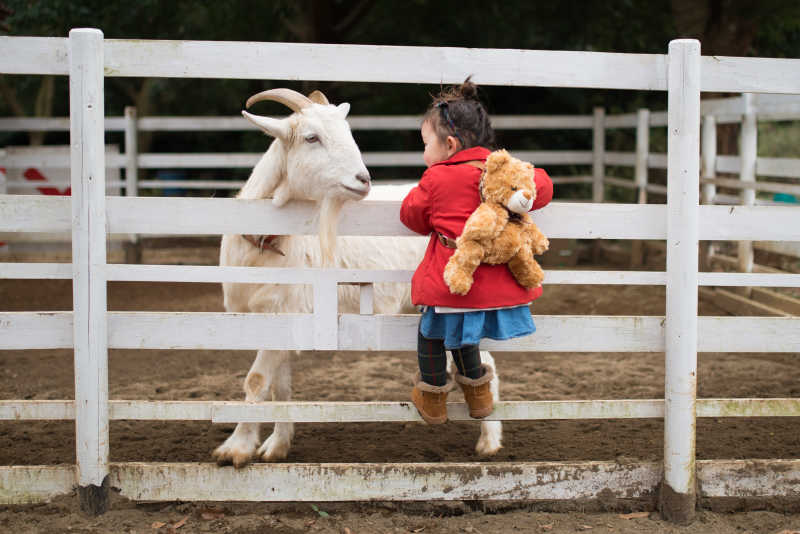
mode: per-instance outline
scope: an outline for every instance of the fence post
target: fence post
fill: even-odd
[[[650,113],[649,109],[640,109],[637,111],[636,144],[635,180],[638,204],[647,204],[648,169],[649,145],[649,129]],[[644,250],[643,241],[636,240],[632,242],[631,267],[642,265],[644,257],[643,250]]]
[[[592,201],[596,203],[602,203],[604,198],[605,144],[605,109],[601,107],[595,107],[593,115],[593,196]]]
[[[697,350],[699,172],[700,102],[700,44],[698,40],[682,39],[670,41],[668,59],[668,168],[667,191],[667,249],[665,375],[664,474],[659,501],[661,513],[670,522],[687,523],[693,520],[696,501],[696,475],[695,462]]]
[[[126,162],[125,173],[125,188],[127,197],[134,197],[138,196],[138,126],[137,109],[133,106],[126,106],[124,110],[125,124],[125,132],[124,137]],[[141,246],[139,242],[139,237],[136,233],[129,236],[129,242],[125,244],[126,263],[130,264],[141,263]]]
[[[70,120],[72,216],[73,299],[77,481],[81,510],[95,516],[107,511],[109,490],[109,453],[107,331],[106,314],[107,310],[105,269],[106,259],[105,161],[104,132],[104,84],[103,33],[96,29],[74,29],[69,32],[70,66]]]
[[[714,179],[716,175],[717,139],[716,118],[712,115],[705,115],[702,119],[702,126],[701,149],[702,162],[701,171],[703,179]],[[702,245],[702,253],[701,257],[703,270],[710,270],[712,257],[715,252],[714,246],[712,242],[708,241]],[[706,183],[701,185],[702,197],[702,204],[713,204],[716,193],[716,184]]]
[[[753,103],[753,95],[745,92],[742,96],[744,113],[742,117],[742,123],[740,135],[740,181],[744,184],[756,182],[757,134],[757,124],[756,115]],[[738,246],[738,263],[740,272],[752,272],[754,260],[753,241],[739,241]],[[756,189],[741,189],[740,196],[741,204],[745,206],[751,206],[755,204]],[[749,298],[752,288],[744,287],[739,290]]]
[[[7,178],[5,170],[6,169],[0,168],[0,195],[4,195],[7,194]],[[10,251],[9,244],[5,242],[0,242],[0,259],[4,259],[8,257]]]

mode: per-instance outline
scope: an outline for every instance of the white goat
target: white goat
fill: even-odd
[[[247,102],[247,108],[257,101],[270,100],[280,102],[293,110],[293,114],[282,120],[252,115],[243,111],[245,117],[275,139],[253,170],[238,198],[252,199],[271,198],[274,205],[281,206],[291,199],[315,200],[319,207],[319,236],[261,236],[226,235],[222,238],[220,264],[235,266],[302,267],[332,266],[362,269],[415,269],[423,254],[427,239],[404,237],[336,237],[338,215],[345,202],[364,199],[371,190],[370,177],[346,120],[350,104],[331,105],[321,92],[316,91],[307,97],[289,89],[273,89],[253,96]],[[224,306],[228,312],[257,312],[310,313],[313,307],[313,297],[310,287],[301,285],[253,284],[224,283]],[[273,434],[260,445],[260,423],[239,423],[231,436],[212,453],[218,463],[243,467],[257,455],[264,461],[278,461],[287,458],[294,432],[293,423],[275,423]],[[290,351],[260,350],[243,383],[247,402],[265,401],[271,388],[273,401],[288,401],[291,396]],[[375,284],[375,312],[382,314],[410,313],[414,311],[411,305],[409,284]],[[476,450],[480,455],[494,455],[501,447],[502,428],[500,422],[483,422]],[[339,312],[357,312],[359,300],[357,289],[351,286],[339,286]],[[483,362],[495,366],[489,352],[482,352]],[[498,399],[498,385],[496,379],[492,385],[493,395]],[[407,377],[398,375],[398,380],[406,381]]]

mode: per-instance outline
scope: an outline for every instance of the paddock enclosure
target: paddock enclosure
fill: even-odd
[[[698,313],[697,287],[800,287],[800,275],[758,272],[699,272],[699,241],[800,242],[797,207],[782,205],[700,205],[701,91],[800,94],[800,60],[701,56],[698,41],[673,40],[666,55],[374,46],[104,40],[98,30],[73,30],[68,39],[0,37],[2,73],[70,75],[71,197],[0,195],[0,233],[72,233],[72,263],[2,263],[0,277],[43,281],[38,288],[72,279],[72,311],[0,311],[0,348],[22,367],[25,354],[74,352],[75,399],[1,400],[0,417],[7,420],[75,421],[75,464],[1,466],[2,503],[36,502],[78,490],[87,511],[102,511],[109,486],[136,500],[230,500],[247,501],[656,499],[664,515],[679,522],[691,518],[697,499],[761,497],[800,498],[800,459],[729,458],[696,460],[696,440],[713,439],[713,420],[745,418],[757,427],[763,419],[800,417],[800,401],[789,386],[782,397],[734,397],[714,388],[715,398],[698,397],[698,354],[767,354],[783,362],[800,350],[800,320],[792,317],[733,317]],[[410,83],[457,83],[473,71],[478,84],[667,91],[666,204],[605,204],[596,187],[592,203],[553,203],[534,218],[549,238],[666,241],[666,270],[550,270],[546,280],[563,297],[590,300],[570,286],[611,286],[609,292],[621,298],[633,287],[645,287],[663,312],[644,305],[630,316],[616,314],[613,298],[594,315],[535,314],[539,332],[529,338],[484,344],[498,354],[500,377],[521,378],[504,372],[503,353],[546,359],[590,353],[636,355],[651,364],[665,354],[659,369],[634,372],[664,374],[664,396],[593,399],[512,400],[499,403],[492,420],[540,422],[602,420],[598,425],[663,422],[663,453],[642,461],[635,450],[596,460],[503,458],[499,461],[442,461],[441,455],[404,462],[382,461],[379,449],[367,461],[337,462],[335,457],[298,463],[257,464],[238,471],[206,463],[115,461],[111,421],[176,421],[175,437],[180,440],[180,421],[288,421],[388,427],[385,440],[420,420],[401,393],[392,400],[316,401],[251,404],[233,401],[109,398],[109,351],[159,351],[166,362],[171,351],[250,351],[270,348],[316,351],[312,357],[342,359],[374,351],[413,352],[417,317],[373,315],[371,283],[410,281],[411,272],[326,269],[262,269],[202,266],[113,264],[107,262],[106,243],[109,235],[315,234],[312,205],[299,201],[278,210],[269,202],[228,199],[106,196],[103,93],[104,77],[117,76],[268,79]],[[225,281],[311,284],[315,290],[312,314],[236,314],[208,311],[107,310],[126,283],[199,284],[203,287]],[[366,201],[346,207],[340,222],[339,235],[412,235],[390,214],[398,211],[397,201]],[[360,314],[337,313],[337,284],[359,284],[362,294]],[[462,404],[450,408],[455,427],[468,419]],[[748,152],[740,156],[755,168],[757,158]],[[230,376],[246,370],[231,363]],[[612,162],[605,155],[596,168]]]

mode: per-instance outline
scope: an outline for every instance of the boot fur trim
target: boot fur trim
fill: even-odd
[[[454,388],[455,384],[453,380],[448,376],[447,383],[442,386],[435,386],[424,382],[421,378],[421,374],[418,370],[414,377],[414,386],[421,391],[431,393],[449,393]]]
[[[460,384],[474,387],[483,385],[491,381],[495,375],[493,367],[483,363],[481,366],[484,370],[484,375],[476,379],[472,379],[460,374],[456,371],[454,375],[455,381]]]

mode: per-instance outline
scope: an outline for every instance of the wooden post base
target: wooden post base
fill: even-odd
[[[93,485],[83,486],[78,488],[78,492],[81,511],[85,514],[95,516],[103,514],[108,510],[109,502],[109,478],[107,474],[100,486]]]

